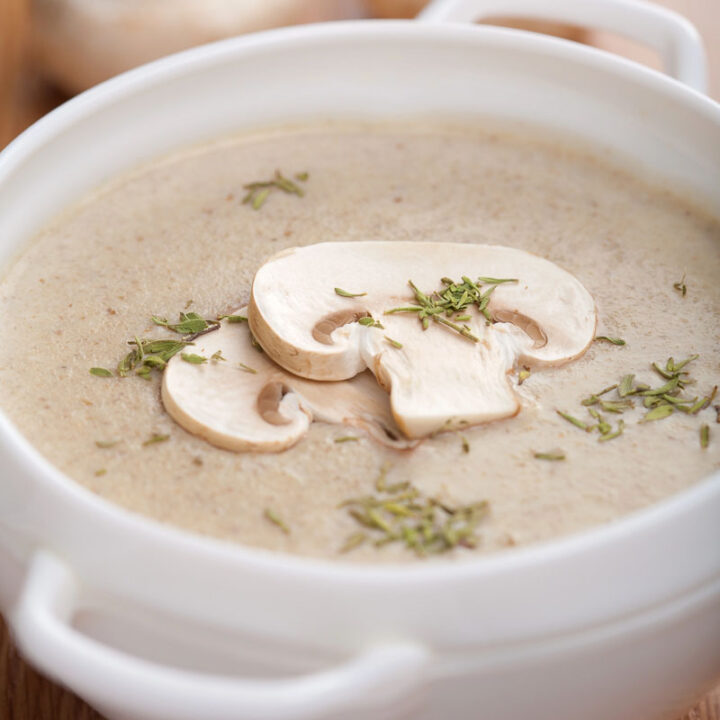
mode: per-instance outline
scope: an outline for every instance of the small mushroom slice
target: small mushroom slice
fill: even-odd
[[[290,447],[304,436],[313,420],[353,426],[365,431],[382,444],[401,449],[417,444],[405,439],[392,418],[387,395],[368,371],[344,382],[320,383],[291,375],[271,361],[267,355],[253,346],[247,324],[230,324],[225,320],[219,329],[197,338],[191,352],[207,359],[203,364],[190,364],[177,355],[170,360],[163,374],[162,399],[167,412],[183,428],[217,446],[232,451],[278,452]],[[236,314],[246,314],[243,307]]]
[[[287,250],[266,262],[255,275],[249,309],[250,330],[273,360],[294,374],[316,380],[335,381],[349,378],[369,368],[391,396],[391,406],[396,422],[408,437],[422,437],[442,429],[453,429],[510,416],[518,412],[519,404],[508,376],[519,359],[530,365],[558,365],[581,356],[595,335],[596,311],[592,297],[576,278],[553,263],[523,250],[500,246],[421,242],[359,242],[351,243],[325,243]],[[462,277],[516,278],[518,282],[497,284],[487,307],[495,323],[490,325],[474,306],[466,310],[471,319],[462,321],[479,341],[474,342],[435,322],[425,331],[414,313],[384,314],[387,310],[415,303],[408,279],[426,294],[442,288],[441,277],[458,280]],[[358,322],[367,315],[382,323],[383,329]],[[388,342],[387,336],[402,344],[401,349]],[[337,294],[333,288],[342,288],[348,294]]]

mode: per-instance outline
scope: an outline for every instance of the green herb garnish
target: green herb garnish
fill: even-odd
[[[446,285],[444,290],[426,295],[409,279],[408,284],[412,290],[417,304],[398,307],[387,310],[384,314],[407,313],[415,313],[425,331],[429,326],[430,320],[436,323],[444,325],[473,342],[478,342],[478,338],[473,334],[467,325],[461,325],[448,319],[455,314],[464,310],[473,304],[477,305],[479,310],[485,314],[487,319],[491,321],[487,307],[491,293],[497,285],[492,286],[487,292],[483,294],[477,284],[464,276],[461,284],[454,283],[450,278],[442,278],[441,282]]]
[[[562,461],[566,459],[564,452],[557,450],[559,451],[539,452],[534,452],[534,458],[549,461]]]
[[[385,337],[384,335],[385,340],[392,346],[397,349],[401,349],[403,348],[403,344],[398,341],[395,340],[386,335]]]
[[[164,442],[170,439],[170,435],[166,434],[161,434],[155,433],[148,439],[143,442],[142,445],[144,447]]]
[[[639,422],[644,423],[664,419],[668,417],[674,413],[675,409],[672,404],[666,404],[662,405],[659,405],[648,411]]]
[[[366,296],[367,292],[356,293],[352,293],[337,287],[334,287],[334,293],[342,297],[351,298]]]
[[[188,363],[198,365],[203,364],[208,362],[207,358],[196,354],[188,353],[181,353],[182,360]]]
[[[710,437],[710,429],[708,424],[703,424],[700,428],[700,445],[702,449],[706,449],[709,445]]]
[[[253,374],[257,374],[257,370],[243,363],[239,362],[238,363],[238,367],[245,372],[246,372]]]
[[[610,392],[619,386],[616,384],[607,387],[600,391],[581,401],[581,405],[588,406],[595,405],[602,402],[601,397],[609,392]]]
[[[665,395],[670,393],[681,387],[681,380],[679,375],[674,375],[671,379],[661,386],[642,391],[639,394],[644,397],[659,396]]]
[[[265,187],[267,188],[258,189],[255,191],[250,200],[250,203],[253,210],[258,210],[262,207],[270,193],[270,187]]]
[[[358,324],[369,327],[374,327],[380,329],[384,329],[384,327],[381,323],[370,316],[365,316],[358,319]]]
[[[445,277],[440,280],[445,287],[441,290],[426,295],[409,279],[408,284],[413,292],[416,304],[389,309],[384,314],[407,313],[415,313],[425,330],[429,327],[430,321],[446,326],[472,342],[478,342],[478,339],[467,325],[461,325],[454,321],[465,322],[472,318],[465,311],[474,305],[483,315],[488,323],[494,322],[488,308],[491,296],[498,285],[519,280],[511,278],[504,279],[480,277],[475,281],[463,275],[461,283]],[[483,283],[490,286],[486,289],[482,288]]]
[[[423,497],[408,481],[388,485],[384,468],[376,482],[376,493],[344,501],[340,507],[347,509],[349,516],[364,529],[348,537],[340,552],[346,552],[371,539],[376,548],[392,543],[399,543],[423,557],[428,554],[446,552],[457,547],[474,548],[478,543],[477,528],[487,513],[488,505],[485,501],[463,506],[453,507],[436,499]]]
[[[113,447],[117,445],[119,441],[118,440],[106,441],[102,441],[98,440],[94,442],[97,448],[104,449],[108,449]]]
[[[269,508],[264,509],[264,517],[279,528],[284,534],[288,535],[291,533],[289,528],[276,512]]]
[[[623,398],[634,393],[635,391],[633,382],[635,377],[634,374],[628,374],[623,377],[617,387],[618,395]]]
[[[518,279],[508,278],[501,278],[503,279],[488,277],[484,277],[482,276],[477,279],[477,283],[482,283],[490,285],[498,285],[506,283],[514,282],[518,282]],[[463,275],[463,281],[469,283],[468,279]]]
[[[164,339],[152,339],[142,340],[136,338],[127,344],[136,346],[119,363],[117,367],[117,374],[123,378],[133,371],[139,376],[149,380],[152,370],[162,371],[166,365],[173,356],[192,343],[185,341],[180,341]]]
[[[107,473],[107,469],[106,468],[102,468],[95,471],[94,474],[95,477],[99,477],[103,476]]]
[[[648,410],[639,422],[644,423],[666,419],[677,411],[689,414],[696,414],[709,406],[717,391],[715,387],[708,396],[702,398],[682,396],[682,390],[692,382],[686,369],[687,365],[700,357],[695,354],[677,363],[671,356],[664,365],[654,362],[650,366],[665,382],[657,387],[652,387],[644,383],[635,382],[635,376],[631,374],[625,375],[617,385],[613,385],[581,401],[582,405],[588,407],[588,411],[597,422],[591,429],[597,429],[600,434],[599,442],[611,440],[623,433],[624,423],[620,420],[617,430],[613,431],[611,424],[604,420],[593,407],[598,407],[605,412],[622,413],[635,407],[631,396],[642,398],[642,405]],[[617,400],[600,397],[613,389],[617,390]]]
[[[196,313],[193,312],[189,313],[180,313],[180,318],[178,323],[169,323],[167,319],[156,316],[151,317],[152,322],[184,336],[184,340],[191,340],[209,331],[217,329],[219,322],[205,319]]]
[[[292,194],[302,198],[305,194],[304,190],[294,182],[286,177],[277,169],[272,180],[248,183],[242,187],[248,191],[242,201],[243,204],[248,204],[255,210],[259,210],[265,203],[270,193],[277,190],[288,194]],[[299,173],[296,177],[300,180],[305,181],[309,176],[305,173]]]
[[[219,321],[226,319],[228,323],[233,324],[247,322],[248,320],[247,316],[237,315],[219,315],[217,319]]]
[[[179,323],[171,323],[164,318],[157,316],[152,316],[152,322],[184,336],[179,340],[157,338],[141,339],[136,337],[127,343],[134,348],[119,361],[116,371],[118,376],[125,377],[132,373],[145,380],[151,380],[152,371],[162,372],[171,358],[188,346],[193,344],[192,341],[199,336],[220,328],[220,321],[206,320],[196,313],[179,313]],[[111,372],[102,368],[92,368],[91,373],[107,377],[112,376]],[[200,358],[190,354],[189,357]]]
[[[625,423],[621,418],[618,423],[617,430],[614,431],[610,428],[605,429],[605,432],[601,432],[598,442],[603,442],[611,440],[618,437],[623,434]]]
[[[350,535],[338,552],[343,554],[352,551],[367,541],[368,537],[367,533],[363,532],[357,532]]]
[[[586,423],[562,411],[556,410],[556,413],[564,419],[579,428],[587,432],[590,432],[592,428]]]
[[[605,411],[620,414],[627,410],[634,408],[634,404],[630,399],[612,400],[601,400],[599,402],[600,407]]]
[[[684,273],[680,281],[673,284],[673,288],[680,293],[682,297],[685,297],[687,293],[687,287],[685,283],[685,275]]]
[[[113,373],[105,368],[97,367],[92,367],[89,371],[92,375],[100,377],[113,377]]]
[[[218,350],[210,357],[211,361],[216,362],[223,361],[227,361],[227,359],[223,356],[222,351],[223,350]]]
[[[605,336],[597,336],[593,339],[596,341],[602,341],[610,343],[617,346],[622,346],[626,345],[626,341],[620,338]]]
[[[360,438],[356,436],[339,436],[341,437],[335,437],[334,442],[339,444],[342,443],[351,442],[355,442],[360,440]]]

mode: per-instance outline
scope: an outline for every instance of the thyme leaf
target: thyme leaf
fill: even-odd
[[[93,375],[99,377],[113,377],[113,373],[105,368],[97,367],[93,367],[88,371]]]
[[[618,390],[618,395],[623,398],[634,393],[635,391],[633,383],[634,379],[634,374],[628,374],[623,377],[620,382],[617,388]]]
[[[555,451],[541,452],[534,452],[533,456],[537,459],[549,461],[562,461],[566,459],[564,452],[560,450]]]
[[[482,277],[482,276],[477,279],[477,283],[482,283],[492,285],[498,285],[506,283],[514,282],[518,282],[518,279],[514,278],[503,278],[501,279],[489,277]],[[465,280],[467,278],[462,278]]]
[[[142,445],[144,447],[165,442],[169,440],[170,435],[166,434],[162,434],[154,433],[151,437],[143,442]]]
[[[634,407],[634,403],[628,399],[623,399],[616,401],[610,401],[600,400],[599,403],[600,407],[605,411],[619,414]]]
[[[680,293],[682,297],[685,297],[687,293],[687,287],[685,281],[685,274],[684,274],[679,282],[673,283],[673,288]]]
[[[617,430],[613,432],[611,429],[604,433],[598,438],[598,442],[606,442],[618,437],[623,434],[625,425],[624,421],[621,418],[618,423]]]
[[[591,426],[584,422],[562,411],[556,410],[557,414],[564,419],[577,427],[587,432],[591,431]]]
[[[273,524],[277,526],[284,534],[289,535],[290,533],[290,529],[287,525],[274,510],[267,508],[264,511],[264,517]]]
[[[219,325],[219,321],[206,320],[198,314],[193,312],[188,313],[182,312],[180,314],[178,323],[169,323],[167,319],[156,316],[151,317],[152,322],[184,336],[192,336],[196,337],[210,330],[216,329]],[[186,340],[192,338],[185,338]]]
[[[151,372],[155,370],[162,371],[166,365],[173,356],[192,343],[184,340],[180,341],[165,339],[149,339],[143,340],[136,338],[127,344],[136,346],[118,363],[117,374],[121,377],[125,377],[133,371],[139,376],[149,380]]]
[[[679,375],[674,375],[669,381],[660,387],[647,390],[640,392],[639,394],[644,397],[657,396],[661,396],[676,390],[680,383],[680,379]]]
[[[707,449],[709,445],[710,437],[710,429],[708,424],[703,424],[700,428],[700,445],[702,449]]]
[[[644,423],[664,419],[673,414],[675,409],[672,404],[665,404],[663,405],[659,405],[648,411],[639,422]]]
[[[351,298],[366,296],[368,292],[355,293],[349,292],[340,288],[334,287],[334,292],[338,295],[342,297]]]
[[[367,533],[361,531],[352,534],[348,537],[343,545],[338,552],[342,554],[352,551],[367,541],[368,537]]]
[[[181,353],[182,360],[188,363],[198,365],[203,364],[208,362],[207,358],[196,354],[188,353]]]
[[[597,336],[593,339],[596,341],[601,341],[610,343],[617,346],[622,346],[626,345],[626,341],[620,338],[605,336]]]
[[[253,210],[260,210],[267,200],[271,192],[278,191],[302,197],[305,195],[304,190],[296,183],[283,175],[280,170],[276,170],[272,180],[253,182],[243,185],[244,189],[248,191],[242,200],[242,204],[249,204]],[[305,182],[309,177],[308,173],[298,173],[294,176],[299,180]]]
[[[259,189],[250,198],[250,203],[253,210],[258,210],[262,207],[270,193],[270,187]]]
[[[674,374],[679,373],[685,366],[699,358],[699,354],[694,354],[683,360],[678,363],[674,362],[673,358],[669,358],[666,364],[666,369]]]
[[[384,326],[380,322],[376,320],[371,316],[365,316],[358,319],[358,324],[369,327],[374,327],[380,329],[384,329]]]

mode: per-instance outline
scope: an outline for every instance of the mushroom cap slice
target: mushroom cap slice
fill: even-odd
[[[534,365],[558,365],[580,357],[594,337],[597,316],[593,298],[575,277],[548,260],[524,251],[502,246],[427,242],[357,242],[353,243],[324,243],[287,250],[271,258],[258,271],[254,279],[248,316],[252,332],[270,357],[293,374],[316,380],[343,380],[369,368],[391,396],[391,407],[397,423],[408,437],[420,437],[441,429],[451,429],[514,415],[520,407],[507,376],[519,359]],[[517,278],[517,282],[496,285],[487,308],[495,323],[490,326],[474,307],[465,311],[472,319],[463,322],[478,339],[475,343],[434,322],[425,332],[414,313],[384,314],[387,310],[415,303],[408,279],[427,295],[442,287],[440,280],[446,276],[459,281],[461,277]],[[358,320],[368,315],[383,324],[383,329],[361,324]],[[334,287],[365,295],[354,298],[336,294]],[[404,346],[398,349],[387,342],[386,335]]]
[[[405,439],[392,418],[387,395],[378,385],[370,373],[364,373],[346,382],[320,383],[291,375],[271,361],[266,354],[253,346],[247,324],[233,324],[223,321],[219,329],[196,338],[192,351],[208,360],[202,364],[187,363],[179,354],[172,358],[163,372],[162,399],[168,414],[186,430],[221,448],[234,451],[278,452],[290,447],[304,436],[313,420],[353,426],[363,430],[385,445],[401,449],[412,447],[415,443]],[[225,360],[210,358],[220,350]],[[235,314],[246,313],[244,307]]]

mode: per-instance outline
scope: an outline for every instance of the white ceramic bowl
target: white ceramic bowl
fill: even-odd
[[[720,670],[720,474],[704,480],[690,490],[618,522],[559,541],[462,563],[385,567],[358,567],[286,556],[200,538],[154,522],[103,501],[56,471],[0,414],[0,604],[27,659],[117,720],[297,720],[309,718],[486,718],[490,720],[555,720],[581,712],[584,720],[654,720],[674,716],[715,683]],[[619,30],[626,27],[661,50],[671,73],[695,88],[590,48],[518,31],[435,22],[449,13],[462,20],[494,10],[492,0],[445,0],[428,11],[425,22],[362,22],[271,31],[197,49],[142,67],[79,96],[33,126],[0,155],[0,263],[6,263],[33,231],[85,191],[141,160],[239,128],[286,120],[427,113],[519,119],[559,129],[628,159],[638,170],[688,192],[720,214],[720,107],[703,96],[703,56],[694,30],[679,17],[643,3],[624,0],[503,0],[503,10]]]

